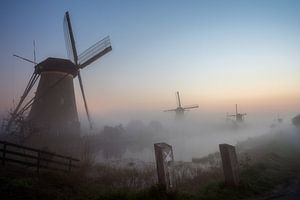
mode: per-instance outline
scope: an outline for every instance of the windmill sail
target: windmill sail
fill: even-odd
[[[78,59],[77,52],[75,44],[75,41],[72,29],[71,21],[70,20],[69,13],[67,12],[65,13],[64,22],[64,31],[66,46],[69,58],[71,60],[77,65]]]
[[[81,54],[78,56],[76,48],[75,41],[72,29],[72,27],[71,22],[68,11],[67,13],[66,11],[64,19],[64,24],[65,40],[68,53],[70,60],[72,60],[75,65],[76,65],[78,78],[83,99],[86,112],[90,127],[92,130],[92,123],[91,121],[84,89],[82,79],[80,74],[80,70],[98,59],[107,53],[112,50],[110,40],[108,36],[103,39],[95,44],[93,45]]]
[[[78,77],[80,85],[80,87],[84,103],[85,109],[87,116],[90,128],[90,129],[94,128],[92,126],[91,118],[90,117],[89,110],[87,104],[87,102],[83,86],[82,78],[81,77],[79,69],[78,71]]]
[[[178,90],[176,94],[177,94],[177,96],[178,106],[181,107],[181,103],[180,98]]]
[[[177,110],[175,109],[167,109],[169,110],[164,110],[164,112],[175,111]]]
[[[79,55],[78,60],[79,66],[81,69],[85,67],[93,62],[104,55],[112,50],[112,49],[110,41],[109,36],[105,37],[105,38],[93,45],[89,48]]]
[[[188,106],[184,107],[184,109],[188,109],[199,108],[199,106],[197,105],[191,105],[193,106]]]

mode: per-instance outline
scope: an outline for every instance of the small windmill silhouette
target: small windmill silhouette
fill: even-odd
[[[243,122],[244,120],[244,116],[248,114],[244,113],[238,113],[238,105],[236,104],[235,106],[236,110],[235,114],[228,115],[227,113],[227,117],[234,117],[237,123],[238,122]]]
[[[177,90],[176,94],[178,103],[178,107],[176,109],[172,109],[164,110],[164,112],[176,111],[175,112],[177,120],[178,119],[182,118],[184,116],[184,112],[191,109],[198,108],[200,107],[197,105],[188,106],[182,107],[179,93]]]

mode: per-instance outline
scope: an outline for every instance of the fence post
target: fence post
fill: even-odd
[[[37,173],[39,173],[40,163],[40,153],[41,155],[40,150],[38,150],[37,164]]]
[[[231,145],[227,144],[220,144],[219,146],[222,162],[224,176],[226,185],[233,186],[238,186],[239,184],[239,169],[237,157],[235,149],[235,147]]]
[[[72,161],[73,160],[69,159],[69,171],[71,171]]]
[[[166,190],[168,192],[174,189],[175,189],[174,181],[173,164],[174,160],[173,155],[172,146],[165,143],[155,143],[154,146],[156,162],[157,169],[158,179],[159,184],[163,186]]]
[[[2,165],[4,166],[5,165],[6,153],[6,149],[7,145],[5,141],[3,144],[3,151],[2,155],[3,159],[2,160]]]

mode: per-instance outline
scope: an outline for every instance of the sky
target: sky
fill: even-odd
[[[180,92],[183,105],[199,104],[198,112],[233,112],[235,103],[239,104],[243,112],[269,112],[278,113],[287,112],[295,114],[300,110],[300,1],[284,0],[270,0],[210,1],[206,0],[192,1],[140,1],[136,0],[120,1],[27,1],[1,0],[0,12],[0,113],[4,113],[18,101],[33,70],[33,65],[20,60],[11,55],[17,54],[33,60],[33,40],[35,40],[38,63],[49,57],[67,58],[63,29],[63,16],[66,11],[70,12],[78,51],[79,53],[109,34],[113,50],[99,60],[82,70],[82,76],[90,110],[93,115],[107,115],[120,112],[157,112],[176,107],[175,91]],[[74,79],[78,112],[83,116],[84,110],[77,79]],[[29,95],[34,96],[34,91]]]

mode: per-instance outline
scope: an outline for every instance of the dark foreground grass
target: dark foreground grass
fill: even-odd
[[[212,180],[202,187],[197,191],[183,191],[179,189],[173,192],[167,193],[159,185],[153,185],[148,188],[140,190],[134,190],[127,188],[116,188],[101,184],[101,182],[96,182],[82,177],[78,174],[72,174],[42,173],[38,178],[34,175],[29,175],[20,177],[16,176],[5,176],[3,173],[0,179],[0,196],[2,200],[9,199],[70,199],[75,199],[116,200],[179,200],[183,199],[192,200],[211,200],[226,199],[230,200],[241,199],[269,191],[279,184],[283,184],[296,177],[299,173],[297,166],[293,164],[281,163],[274,164],[262,163],[258,163],[241,170],[241,183],[239,187],[226,187],[222,181],[216,181]]]
[[[179,200],[231,200],[242,199],[265,193],[272,190],[277,186],[287,184],[292,180],[300,176],[300,158],[299,148],[293,148],[288,142],[284,142],[285,135],[276,138],[272,135],[272,139],[268,139],[259,146],[257,141],[250,140],[256,144],[252,151],[247,151],[246,159],[242,159],[241,153],[239,158],[241,166],[240,171],[240,178],[241,182],[239,187],[231,187],[225,186],[220,173],[220,169],[216,168],[211,174],[202,172],[196,173],[196,177],[192,179],[186,179],[179,184],[176,191],[166,193],[161,186],[153,184],[153,172],[150,170],[145,173],[141,174],[137,171],[119,170],[100,167],[101,172],[99,177],[87,176],[87,172],[92,169],[86,168],[77,172],[63,174],[65,173],[42,172],[39,176],[34,172],[24,169],[15,169],[9,166],[3,167],[0,166],[0,200],[22,199],[31,200],[31,199],[56,200],[72,199],[77,200]],[[142,187],[136,187],[141,184],[145,185]],[[143,181],[145,178],[148,182]],[[246,144],[241,145],[246,147]]]

